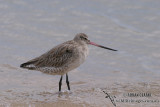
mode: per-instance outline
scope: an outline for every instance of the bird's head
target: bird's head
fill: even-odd
[[[106,49],[114,51],[118,51],[117,50],[106,47],[95,43],[90,41],[89,39],[88,41],[88,36],[86,34],[82,33],[78,33],[74,38],[75,41],[81,44],[88,44],[92,45]]]
[[[82,33],[78,33],[74,38],[75,41],[83,44],[89,44],[90,42],[90,40],[88,40],[88,36],[86,34]]]

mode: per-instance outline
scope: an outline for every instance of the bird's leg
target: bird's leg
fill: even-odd
[[[66,82],[68,89],[69,91],[70,89],[70,87],[68,78],[68,74],[66,72]]]
[[[61,77],[59,83],[59,93],[61,91],[62,81],[63,76],[61,74]]]

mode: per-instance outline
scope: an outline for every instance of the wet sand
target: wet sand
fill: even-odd
[[[160,101],[160,81],[152,82],[133,82],[135,81],[130,82],[124,81],[124,79],[120,81],[113,81],[117,79],[115,78],[111,78],[103,79],[103,83],[101,79],[95,79],[90,76],[90,78],[87,78],[85,74],[83,74],[79,71],[75,70],[70,72],[71,82],[71,92],[67,92],[67,87],[65,83],[65,81],[63,81],[62,90],[63,91],[60,95],[58,92],[58,86],[59,76],[56,76],[48,75],[35,71],[21,70],[23,69],[18,68],[8,65],[1,65],[1,72],[0,78],[4,78],[0,82],[1,86],[0,101],[1,106],[18,107],[64,107],[62,106],[69,107],[113,107],[113,105],[109,98],[106,98],[105,99],[106,95],[103,91],[107,92],[110,96],[115,96],[114,101],[117,106],[118,107],[132,107],[139,106],[154,107],[158,107],[158,106],[160,102],[149,102],[151,103],[143,102],[138,103],[136,102],[132,103],[126,102],[121,102],[121,100],[126,99],[131,100],[129,99],[136,100],[149,100]],[[129,93],[151,93],[151,97],[138,97],[130,97],[126,95]],[[6,76],[6,72],[9,72]],[[5,76],[5,78],[2,77]]]

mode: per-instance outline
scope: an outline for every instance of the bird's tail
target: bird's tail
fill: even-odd
[[[21,68],[23,68],[31,70],[35,70],[35,68],[36,68],[34,64],[36,61],[35,60],[31,61],[33,60],[29,61],[20,65]]]

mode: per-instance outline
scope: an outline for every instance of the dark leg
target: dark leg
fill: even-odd
[[[68,89],[69,91],[70,89],[70,87],[68,79],[68,74],[66,72],[66,81]]]
[[[61,76],[59,83],[59,91],[61,91],[62,80],[63,76]]]

